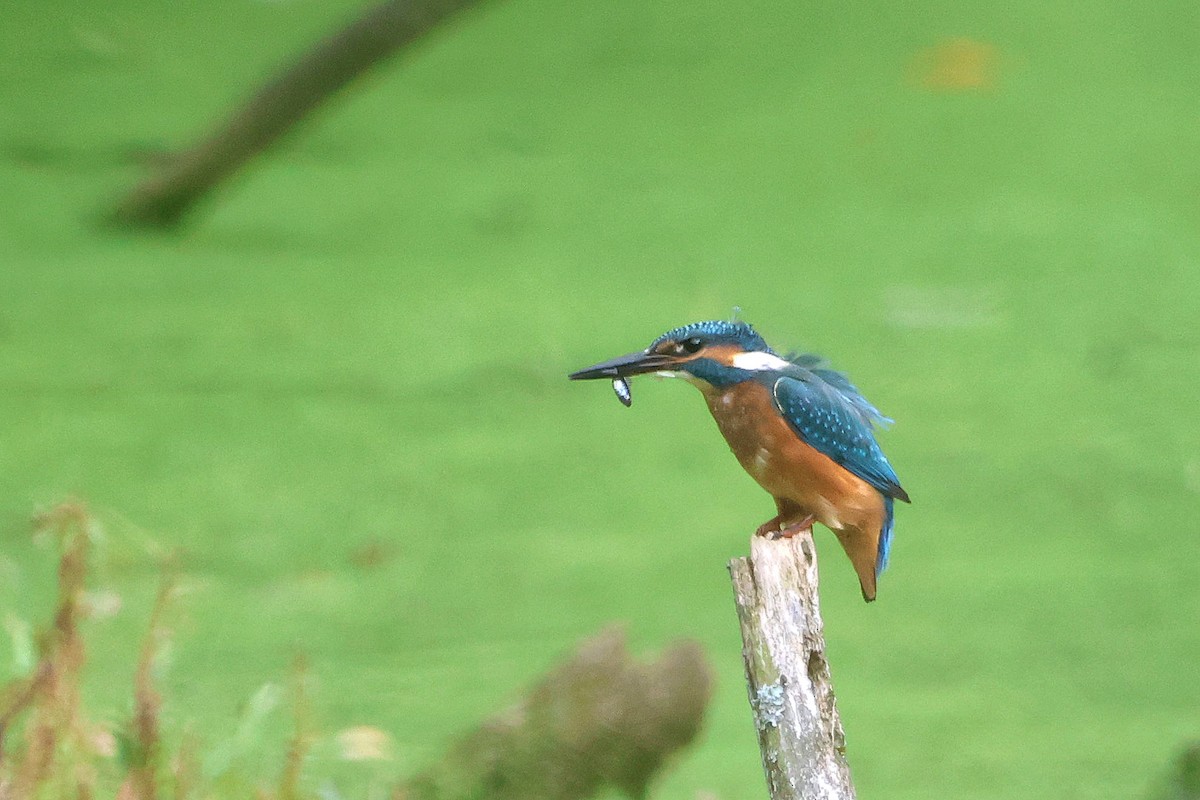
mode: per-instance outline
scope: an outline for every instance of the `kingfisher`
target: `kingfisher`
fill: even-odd
[[[647,372],[688,381],[700,390],[717,425],[740,464],[774,499],[777,515],[758,527],[755,535],[788,539],[820,522],[835,534],[857,573],[864,601],[874,601],[878,578],[887,565],[893,531],[895,501],[912,502],[875,438],[875,427],[892,423],[840,372],[833,370],[822,357],[810,354],[780,355],[746,322],[704,321],[675,328],[659,336],[645,349],[570,373],[571,380],[610,379],[624,405],[632,402],[627,379]]]

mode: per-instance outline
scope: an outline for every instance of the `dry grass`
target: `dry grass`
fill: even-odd
[[[84,508],[78,503],[64,503],[36,520],[35,525],[53,532],[59,544],[58,595],[53,621],[38,634],[38,661],[32,675],[11,685],[4,693],[5,703],[0,716],[0,795],[3,800],[24,800],[43,796],[89,798],[95,796],[97,769],[87,754],[90,750],[79,690],[80,677],[86,658],[86,649],[79,632],[92,524]]]
[[[30,675],[0,690],[0,800],[80,799],[114,795],[119,800],[183,800],[214,796],[214,787],[205,785],[200,767],[199,744],[194,735],[180,735],[172,748],[164,738],[162,727],[163,697],[156,683],[159,660],[173,635],[166,621],[175,593],[175,572],[166,566],[143,641],[136,658],[132,688],[133,712],[120,737],[120,757],[114,760],[112,748],[98,745],[99,727],[91,722],[82,704],[80,686],[88,649],[79,628],[89,611],[85,596],[90,551],[96,525],[81,502],[66,502],[35,518],[35,531],[51,535],[59,550],[58,593],[54,616],[37,635],[37,663]],[[308,724],[307,669],[298,658],[294,677],[294,706],[297,722],[283,771],[274,789],[265,781],[258,790],[259,796],[276,800],[300,800],[307,796],[300,787],[301,768],[314,737]]]

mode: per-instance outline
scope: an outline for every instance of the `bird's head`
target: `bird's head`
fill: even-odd
[[[572,380],[601,379],[622,379],[641,374],[654,373],[670,377],[683,377],[694,383],[716,387],[728,386],[751,378],[755,372],[784,368],[788,363],[774,353],[758,333],[745,322],[704,321],[675,328],[658,337],[646,349],[597,364],[569,375]]]

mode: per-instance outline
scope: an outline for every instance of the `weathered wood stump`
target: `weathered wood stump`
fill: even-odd
[[[838,714],[827,660],[818,597],[817,559],[810,530],[788,539],[773,540],[752,536],[750,557],[735,559],[729,564],[743,641],[743,654],[750,701],[759,740],[771,800],[850,800],[856,796],[845,756],[844,732]]]

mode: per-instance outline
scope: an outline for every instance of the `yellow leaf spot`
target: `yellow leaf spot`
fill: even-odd
[[[934,46],[916,52],[910,64],[910,75],[919,86],[930,91],[951,92],[992,89],[997,85],[999,69],[999,55],[996,46],[963,37],[942,40]]]

